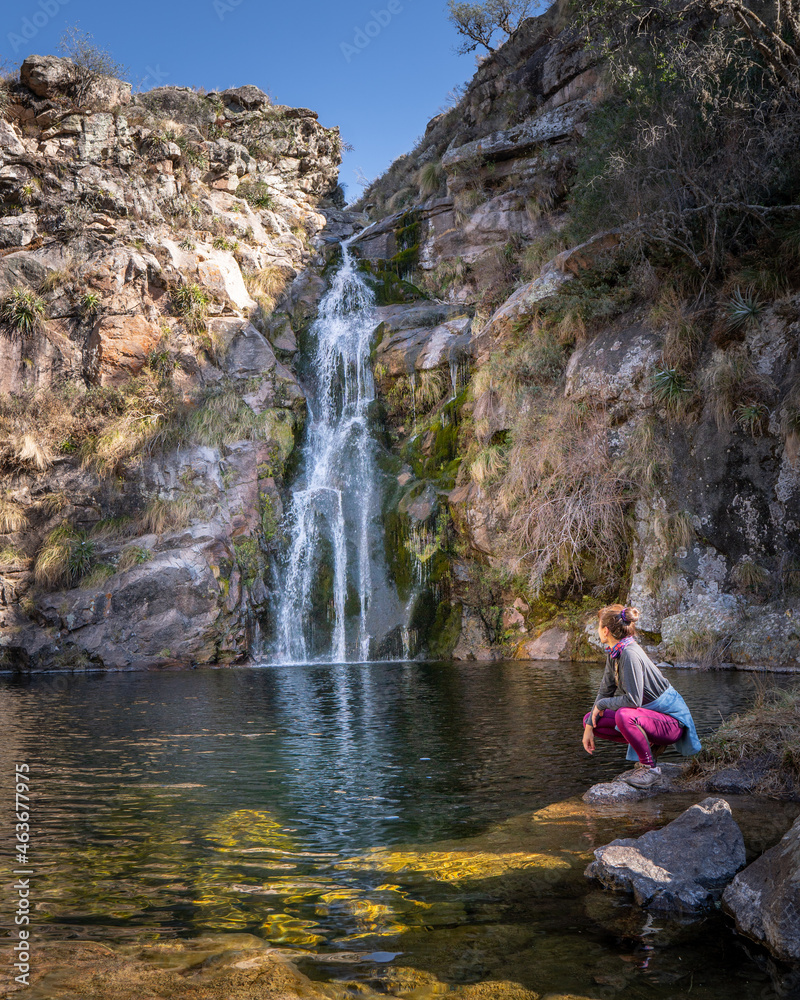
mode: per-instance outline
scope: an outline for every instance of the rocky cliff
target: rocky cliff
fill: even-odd
[[[431,121],[417,146],[367,189],[359,205],[371,222],[354,242],[382,295],[374,347],[383,426],[395,463],[396,488],[387,508],[388,542],[400,586],[434,594],[413,621],[422,642],[439,655],[482,659],[596,657],[593,611],[606,602],[623,600],[642,608],[646,642],[662,661],[800,667],[800,468],[798,464],[800,288],[792,234],[799,230],[796,211],[744,238],[742,224],[722,248],[723,263],[700,274],[679,242],[623,219],[611,230],[590,186],[599,146],[627,121],[604,51],[568,22],[566,5],[558,4],[540,18],[527,20],[502,48],[484,61],[457,106]],[[616,177],[625,196],[625,149],[594,172],[598,183]],[[790,175],[772,207],[760,208],[762,220],[796,199]],[[637,143],[656,148],[670,121]],[[628,166],[632,201],[645,182]]]
[[[265,581],[271,549],[278,544],[283,477],[306,411],[304,393],[292,369],[297,335],[307,324],[323,283],[305,273],[316,235],[327,223],[317,206],[338,199],[339,130],[321,127],[310,110],[278,106],[253,85],[212,94],[171,86],[132,96],[129,85],[88,72],[67,60],[31,55],[0,91],[0,532],[0,664],[29,667],[185,665],[239,660],[257,640],[269,598]],[[278,298],[284,304],[278,321],[272,315]]]

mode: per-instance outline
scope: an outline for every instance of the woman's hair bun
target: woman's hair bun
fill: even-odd
[[[636,623],[640,617],[640,613],[639,609],[630,607],[626,607],[625,610],[627,620],[632,623]]]

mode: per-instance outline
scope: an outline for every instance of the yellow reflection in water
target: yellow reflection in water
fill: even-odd
[[[336,866],[340,868],[360,866],[386,872],[411,872],[423,874],[439,881],[453,883],[469,880],[479,880],[498,877],[511,870],[538,869],[545,871],[570,870],[572,866],[567,860],[550,854],[518,852],[498,853],[483,851],[435,851],[419,852],[378,849]]]

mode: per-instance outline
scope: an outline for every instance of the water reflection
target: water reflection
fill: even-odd
[[[619,832],[619,821],[550,806],[621,770],[623,751],[608,745],[591,759],[580,748],[580,721],[599,684],[600,668],[558,664],[426,664],[408,663],[68,676],[56,687],[41,678],[0,680],[3,758],[31,763],[36,837],[31,850],[39,875],[37,922],[43,933],[121,941],[144,933],[251,932],[282,945],[317,950],[402,951],[414,968],[469,981],[490,975],[540,988],[545,967],[550,990],[600,982],[575,973],[576,953],[619,971],[615,934],[599,929],[597,914],[607,896],[594,897],[581,874],[588,850]],[[674,672],[672,678],[693,709],[701,736],[753,697],[748,675]],[[716,947],[721,930],[716,924],[699,936]],[[630,821],[643,829],[654,821],[650,813]],[[556,954],[569,972],[556,974]],[[602,926],[616,926],[608,913]]]

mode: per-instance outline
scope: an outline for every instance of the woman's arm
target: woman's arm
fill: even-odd
[[[607,697],[599,698],[596,702],[597,708],[613,710],[625,707],[641,707],[643,703],[643,674],[642,665],[638,657],[633,656],[626,647],[622,652],[620,658],[620,688],[621,694],[615,697]]]

